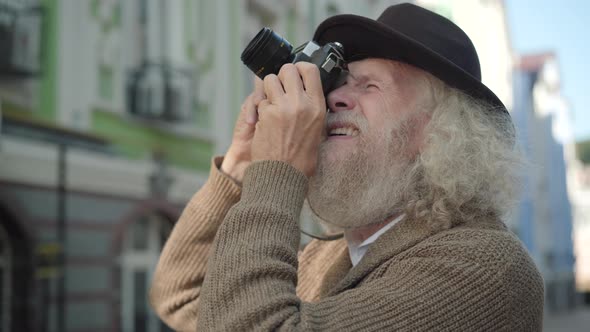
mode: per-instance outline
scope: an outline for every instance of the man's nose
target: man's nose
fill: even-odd
[[[347,85],[343,85],[329,93],[327,97],[328,106],[331,112],[335,112],[349,110],[353,109],[355,106],[355,102],[350,92],[347,88]]]

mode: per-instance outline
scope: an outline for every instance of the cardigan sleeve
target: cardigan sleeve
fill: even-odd
[[[241,194],[241,188],[232,180],[219,171],[222,158],[218,157],[213,159],[208,180],[189,202],[174,227],[164,247],[155,270],[149,297],[151,305],[159,316],[171,327],[180,331],[192,331],[195,327],[202,282],[206,271],[206,264],[211,245],[216,232],[227,212],[239,199]]]
[[[503,331],[511,330],[511,318],[516,317],[533,331],[541,330],[538,315],[528,315],[519,309],[504,304],[513,302],[513,283],[505,284],[507,272],[519,269],[516,265],[501,259],[495,264],[456,258],[442,245],[435,243],[422,249],[421,253],[386,262],[371,277],[352,288],[323,298],[313,303],[303,302],[296,294],[298,261],[297,252],[299,241],[297,222],[307,187],[307,179],[303,174],[287,164],[275,161],[263,161],[252,164],[246,171],[241,201],[230,209],[216,236],[203,285],[198,321],[198,331],[305,331],[310,330],[333,331],[380,331],[385,330],[408,331]],[[539,309],[539,298],[528,298],[524,302],[535,308]]]
[[[237,184],[219,171],[222,158],[218,157],[213,160],[208,180],[187,204],[164,247],[155,270],[149,296],[150,304],[157,314],[168,326],[178,331],[193,331],[197,324],[197,317],[203,280],[206,273],[206,264],[214,237],[228,210],[240,199],[241,189]],[[298,293],[306,299],[315,299],[318,295],[321,277],[335,258],[329,254],[342,248],[342,243],[319,243],[315,240],[300,253],[305,260],[304,267],[299,272],[303,282]],[[321,257],[325,264],[313,264],[317,257]]]

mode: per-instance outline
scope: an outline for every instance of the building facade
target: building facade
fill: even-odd
[[[574,251],[576,262],[575,276],[576,278],[576,287],[578,291],[586,294],[585,299],[585,304],[590,306],[590,206],[590,167],[581,163],[580,161],[576,160],[569,165],[568,180],[568,188],[570,194],[573,212],[574,230]]]
[[[516,214],[513,229],[525,244],[543,275],[546,285],[546,298],[547,308],[552,311],[567,310],[576,304],[574,269],[572,215],[567,184],[567,167],[576,158],[571,150],[570,138],[572,131],[569,125],[567,104],[561,94],[557,56],[552,53],[521,56],[515,64],[514,79],[515,106],[512,115],[519,135],[518,140],[529,163],[525,177],[522,198]]]

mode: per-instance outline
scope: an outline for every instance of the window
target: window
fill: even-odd
[[[150,307],[148,301],[148,293],[153,272],[163,246],[171,231],[173,225],[160,215],[154,213],[140,218],[127,229],[125,233],[122,254],[120,260],[121,267],[122,323],[122,330],[136,332],[154,332],[173,331],[163,324],[157,317]]]
[[[2,51],[0,54],[0,74],[17,75],[22,75],[39,74],[41,62],[40,54],[42,13],[37,0],[21,1],[14,1],[0,0],[0,45],[2,45]]]
[[[127,62],[130,68],[126,82],[126,94],[128,110],[137,117],[153,120],[161,120],[172,123],[182,123],[191,118],[195,104],[194,96],[195,88],[194,73],[195,69],[187,51],[187,43],[184,26],[185,22],[184,5],[181,1],[157,0],[136,0],[135,5],[127,3],[126,7],[129,12],[125,17],[130,21],[125,23],[129,30],[130,35],[135,36],[131,40],[137,50],[134,57]]]

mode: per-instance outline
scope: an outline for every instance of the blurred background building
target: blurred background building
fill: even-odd
[[[515,222],[513,230],[519,236],[531,253],[545,280],[546,304],[550,310],[558,311],[573,307],[579,300],[575,293],[574,263],[572,233],[572,212],[567,187],[567,164],[574,162],[575,156],[572,145],[567,145],[570,133],[567,132],[568,122],[567,104],[560,93],[560,78],[557,57],[551,53],[520,56],[514,65],[514,110],[512,114],[519,136],[519,141],[529,163],[523,185],[523,191],[520,204],[514,217]]]
[[[297,46],[309,39],[322,19],[340,13],[352,13],[376,18],[386,6],[404,1],[272,0],[0,0],[0,239],[0,331],[167,331],[146,304],[148,287],[160,250],[183,206],[205,180],[212,155],[223,153],[229,144],[234,121],[242,101],[252,88],[252,76],[238,58],[243,48],[262,26],[269,26]],[[547,310],[567,310],[578,303],[574,287],[590,292],[590,255],[587,244],[590,236],[590,175],[575,155],[573,144],[555,130],[569,107],[559,92],[558,54],[519,56],[512,51],[503,0],[424,0],[415,2],[448,17],[462,27],[473,40],[480,57],[484,82],[500,97],[515,118],[520,143],[531,162],[523,190],[523,199],[508,225],[526,245],[546,278]],[[578,267],[574,270],[572,228],[579,240],[575,243]]]

